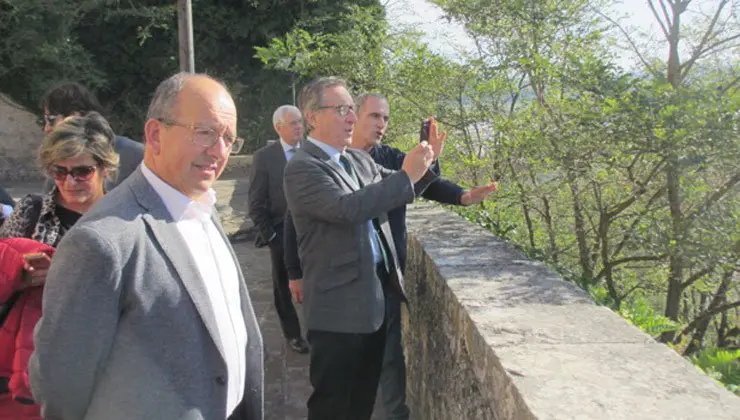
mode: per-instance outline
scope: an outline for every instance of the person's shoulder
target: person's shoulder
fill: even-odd
[[[122,148],[125,149],[137,149],[143,151],[144,147],[143,144],[125,136],[120,135],[116,135],[115,140],[115,145],[116,149]]]
[[[255,150],[254,155],[255,157],[263,155],[280,146],[280,144],[279,140],[275,140],[261,147],[256,151]]]
[[[87,212],[82,216],[78,222],[87,224],[94,225],[96,229],[117,230],[126,226],[141,216],[144,212],[143,208],[139,205],[135,196],[127,184],[122,184],[106,194]]]

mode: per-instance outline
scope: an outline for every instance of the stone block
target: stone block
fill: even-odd
[[[409,302],[403,316],[408,382],[408,400],[414,418],[427,420],[594,419],[740,419],[740,400],[667,346],[657,342],[607,308],[595,305],[585,292],[561,279],[542,263],[529,260],[512,246],[436,205],[424,203],[413,205],[408,214],[409,242],[406,281]]]

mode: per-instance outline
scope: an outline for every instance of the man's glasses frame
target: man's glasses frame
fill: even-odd
[[[316,107],[317,110],[326,109],[334,109],[340,117],[344,118],[348,115],[350,111],[355,111],[355,106],[354,104],[352,105],[340,105],[322,106]]]
[[[195,145],[206,148],[210,148],[217,143],[222,137],[225,144],[232,154],[238,153],[241,149],[244,143],[244,139],[240,137],[231,136],[222,132],[217,131],[213,129],[205,127],[200,127],[193,124],[188,124],[180,122],[176,120],[164,118],[157,118],[157,120],[166,125],[183,127],[189,129],[192,133],[191,140]]]
[[[56,181],[65,181],[68,175],[71,175],[74,180],[78,182],[85,182],[90,180],[94,175],[98,167],[94,165],[88,166],[86,165],[76,166],[69,169],[65,167],[57,165],[50,165],[48,169],[49,175]]]

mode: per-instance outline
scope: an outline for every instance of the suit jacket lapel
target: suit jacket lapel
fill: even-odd
[[[360,187],[344,169],[341,165],[333,160],[320,148],[309,141],[305,141],[302,145],[302,148],[308,153],[320,160],[336,175],[353,191],[357,191]]]
[[[141,177],[134,183],[130,184],[138,201],[148,212],[143,215],[143,219],[151,228],[154,238],[160,245],[165,255],[169,259],[178,275],[221,355],[225,359],[225,353],[221,342],[215,317],[204,281],[201,277],[197,266],[180,232],[166,207],[157,193],[148,182],[139,169],[130,176]]]

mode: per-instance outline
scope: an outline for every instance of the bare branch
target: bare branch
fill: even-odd
[[[702,56],[705,50],[705,47],[714,32],[714,29],[724,7],[725,7],[729,0],[721,0],[712,19],[703,36],[699,44],[694,51],[691,58],[686,61],[682,67],[685,67],[681,74],[687,74],[698,58]]]
[[[685,67],[684,73],[688,72],[696,61],[700,58],[707,55],[719,52],[725,49],[730,49],[735,47],[738,45],[732,45],[722,49],[717,49],[721,46],[727,43],[735,40],[740,39],[740,33],[730,37],[716,42],[706,47],[705,49],[696,51],[694,55],[682,65],[682,69]]]
[[[680,335],[684,335],[692,331],[697,327],[699,323],[718,314],[729,310],[735,308],[740,307],[740,300],[734,302],[719,306],[707,311],[693,320],[682,330]]]
[[[652,206],[655,201],[666,193],[666,188],[662,187],[654,194],[650,198],[646,204],[644,210],[637,216],[635,218],[627,230],[624,234],[621,240],[614,250],[613,255],[617,255],[622,249],[626,245],[627,241],[631,238],[632,234],[637,226],[641,220],[643,216],[650,212]]]
[[[626,39],[634,53],[635,53],[640,61],[653,76],[657,76],[661,73],[649,63],[643,56],[639,50],[636,44],[632,38],[626,30],[617,22],[611,18],[600,11],[596,10],[597,14],[598,14],[615,26],[623,35]]]
[[[662,20],[654,4],[654,0],[648,0],[648,4],[665,37],[667,41],[670,39],[670,35],[666,26]],[[659,0],[662,8],[665,14],[665,7],[662,1],[663,0]],[[670,19],[666,16],[666,22],[670,28]]]
[[[703,205],[687,215],[685,219],[690,225],[698,217],[702,215],[721,199],[740,182],[740,173],[736,173],[710,196]]]
[[[662,254],[658,255],[636,256],[629,257],[613,260],[608,263],[604,262],[606,268],[602,268],[601,270],[595,278],[597,280],[604,276],[606,273],[608,268],[613,268],[619,265],[631,262],[636,262],[659,261],[665,259],[667,256],[667,254]]]
[[[693,274],[685,281],[684,281],[681,286],[683,290],[700,279],[705,276],[711,273],[715,269],[715,265],[711,263],[711,265]]]

